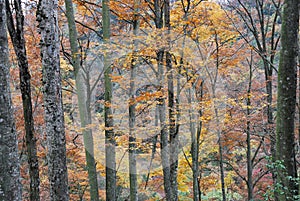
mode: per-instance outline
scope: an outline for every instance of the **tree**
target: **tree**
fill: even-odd
[[[0,85],[0,105],[1,103],[0,112],[0,152],[1,156],[0,163],[0,200],[13,201],[21,201],[22,199],[20,177],[19,164],[19,158],[17,144],[17,135],[15,126],[14,122],[10,88],[10,84],[8,48],[8,44],[6,22],[5,0],[0,0],[0,13],[1,11],[0,20]]]
[[[260,56],[262,60],[262,66],[264,70],[265,83],[267,108],[266,107],[267,125],[268,129],[265,129],[267,135],[270,139],[272,160],[275,161],[276,155],[275,150],[276,142],[276,138],[274,130],[273,106],[273,75],[274,69],[276,72],[276,59],[278,46],[280,39],[280,35],[278,29],[279,25],[280,13],[279,11],[282,3],[282,1],[246,1],[237,0],[233,1],[229,4],[229,7],[235,10],[238,14],[239,18],[243,23],[240,25],[232,19],[235,27],[241,36],[256,52]],[[275,183],[276,178],[275,174],[271,168],[271,170],[273,177],[273,183]],[[277,199],[276,196],[276,191],[275,194],[275,199]],[[247,31],[244,31],[245,27]]]
[[[135,40],[133,41],[134,49],[133,51],[130,72],[130,78],[129,99],[130,97],[129,104],[129,109],[128,113],[129,117],[129,169],[130,191],[130,200],[133,201],[138,201],[138,185],[137,178],[136,155],[137,151],[136,138],[135,124],[136,114],[135,91],[135,85],[137,61],[137,49],[136,51],[137,41]],[[134,36],[137,36],[139,28],[139,22],[140,24],[138,13],[140,4],[140,0],[135,0],[134,3],[134,11],[133,28],[133,32]]]
[[[111,77],[112,71],[110,62],[109,55],[105,54],[104,57],[104,63],[105,95],[105,104],[104,111],[105,115],[104,119],[105,123],[105,150],[106,172],[106,200],[111,201],[116,200],[116,163],[115,159],[116,155],[115,146],[116,146],[115,135],[113,128],[113,117],[111,105],[112,103],[112,84]],[[103,36],[104,42],[108,44],[110,39],[110,19],[109,0],[102,0],[102,16]]]
[[[77,29],[76,27],[72,0],[65,0],[66,10],[66,15],[68,19],[69,35],[69,39],[71,47],[72,59],[72,63],[75,72],[76,88],[78,103],[81,125],[83,129],[83,136],[85,149],[86,159],[87,168],[89,177],[90,191],[91,200],[95,201],[99,200],[98,186],[97,179],[96,165],[94,155],[94,145],[92,131],[90,128],[87,128],[88,125],[92,124],[91,111],[91,89],[88,78],[87,74],[89,73],[80,65],[80,57],[77,39]]]
[[[39,176],[39,168],[37,154],[36,139],[34,129],[34,125],[32,105],[31,94],[31,86],[30,82],[31,78],[29,71],[28,64],[28,60],[26,51],[26,47],[24,35],[24,16],[22,11],[21,2],[20,0],[14,0],[14,10],[16,13],[16,18],[14,22],[12,11],[8,0],[6,0],[7,24],[8,29],[14,48],[16,54],[18,59],[20,82],[20,88],[22,96],[23,111],[25,127],[25,136],[26,140],[27,156],[29,168],[30,182],[30,200],[33,201],[33,200],[38,201],[40,200],[39,193],[40,193],[39,188],[40,181]]]
[[[279,193],[279,200],[298,200],[298,190],[299,186],[297,180],[297,172],[295,154],[295,142],[294,123],[296,99],[297,77],[297,58],[299,50],[297,40],[298,42],[299,20],[299,0],[284,0],[282,17],[281,38],[281,46],[279,67],[278,76],[278,90],[277,94],[278,98],[277,103],[276,140],[276,161],[284,166],[281,168],[277,167],[277,185],[283,193]]]
[[[167,30],[167,44],[168,42],[167,48],[168,48],[165,54],[167,74],[168,98],[168,108],[169,116],[168,114],[169,128],[170,154],[169,158],[170,162],[169,161],[170,167],[170,178],[172,195],[171,200],[178,201],[178,184],[177,180],[178,162],[179,145],[178,138],[178,132],[176,129],[176,116],[175,118],[176,111],[175,107],[174,88],[173,70],[172,61],[172,56],[170,52],[171,44],[170,33],[171,29],[170,18],[170,0],[164,0],[164,25]]]
[[[37,13],[37,20],[39,24],[38,28],[41,35],[40,43],[43,72],[43,94],[45,113],[45,125],[48,149],[47,157],[48,165],[48,174],[50,185],[50,199],[53,201],[64,201],[69,200],[68,187],[68,180],[66,160],[66,143],[64,121],[64,115],[62,103],[61,74],[60,76],[59,38],[58,13],[57,14],[58,6],[58,0],[40,0],[38,4]]]

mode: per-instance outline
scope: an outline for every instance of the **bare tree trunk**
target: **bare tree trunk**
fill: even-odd
[[[196,132],[195,119],[197,118],[195,114],[194,113],[193,109],[189,109],[189,120],[191,136],[191,150],[192,162],[193,182],[193,199],[194,201],[198,201],[200,200],[199,193],[198,189],[199,189],[198,183],[199,169],[199,148],[198,137],[196,136],[198,132],[197,130]],[[192,93],[192,88],[189,88],[188,91],[188,102],[190,106],[193,104],[194,100]]]
[[[90,195],[92,201],[99,201],[98,185],[97,178],[96,163],[94,157],[94,144],[93,139],[92,130],[86,127],[92,123],[91,104],[91,88],[89,83],[88,76],[84,74],[89,72],[83,70],[83,68],[80,64],[80,58],[78,45],[77,38],[77,31],[74,14],[72,0],[65,0],[66,10],[66,15],[68,20],[69,34],[69,39],[71,47],[72,59],[72,64],[74,68],[75,72],[77,95],[79,111],[81,124],[84,141],[85,150],[86,156],[86,161],[88,173],[90,189]]]
[[[20,88],[22,96],[23,111],[25,128],[25,133],[27,153],[30,181],[30,201],[40,201],[39,190],[39,183],[40,185],[38,159],[37,155],[36,140],[34,133],[34,125],[31,95],[30,75],[28,67],[28,63],[26,49],[24,34],[24,16],[22,11],[21,2],[20,0],[14,0],[14,8],[16,15],[15,24],[13,17],[10,5],[8,0],[6,0],[7,21],[8,29],[12,42],[16,54],[18,59],[20,82]]]
[[[252,178],[253,172],[253,168],[251,152],[252,147],[251,144],[251,138],[250,123],[251,123],[249,119],[250,117],[251,98],[252,79],[252,51],[251,54],[251,60],[249,63],[249,68],[250,66],[249,73],[249,78],[247,94],[247,121],[246,125],[247,143],[247,181],[248,195],[248,199],[249,201],[253,200],[253,176]]]
[[[217,131],[218,140],[219,156],[220,178],[221,182],[222,198],[223,201],[226,201],[226,197],[225,180],[224,166],[223,157],[223,152],[222,135],[222,131],[220,127],[219,129],[220,124],[219,113],[217,106],[216,108],[216,103],[214,103],[214,110],[216,118],[216,125],[218,126]],[[218,36],[216,33],[215,37],[216,49],[216,73],[214,79],[213,81],[212,79],[212,86],[213,100],[217,99],[216,98],[216,82],[218,78],[218,72],[220,63],[219,58],[219,43]]]
[[[161,157],[163,170],[164,184],[164,189],[166,196],[166,200],[168,201],[172,201],[172,191],[170,175],[170,157],[169,142],[167,129],[166,120],[166,113],[165,115],[166,110],[166,106],[164,94],[159,100],[158,109],[160,122],[161,136]],[[159,85],[163,93],[164,72],[163,67],[164,69],[163,62],[163,57],[164,53],[163,51],[159,51],[157,55],[158,65],[158,67]]]
[[[296,99],[297,77],[297,58],[299,49],[297,41],[298,41],[299,21],[299,0],[285,0],[283,7],[281,34],[281,44],[280,59],[278,75],[278,89],[277,112],[276,137],[276,159],[283,164],[284,168],[279,169],[279,166],[277,169],[278,172],[277,183],[282,186],[281,192],[278,196],[280,201],[289,200],[289,201],[298,200],[299,192],[298,194],[297,169],[295,155],[295,142],[294,123]]]
[[[166,60],[167,77],[168,87],[168,96],[169,128],[170,151],[170,159],[169,157],[170,163],[170,179],[172,195],[171,200],[173,201],[177,201],[178,199],[178,184],[177,180],[178,164],[178,151],[179,153],[178,146],[179,146],[178,139],[178,135],[176,131],[176,119],[175,114],[176,112],[174,96],[174,85],[173,72],[171,55],[169,51],[170,51],[171,44],[170,33],[171,26],[170,23],[170,0],[164,0],[164,20],[165,20],[164,24],[167,29],[167,36],[168,48],[165,54]]]
[[[19,160],[17,140],[17,134],[14,121],[12,103],[11,99],[10,84],[9,61],[9,54],[7,34],[6,21],[6,13],[5,0],[0,0],[0,66],[0,132],[0,196],[0,200],[7,201],[22,201],[21,185],[20,180]]]
[[[104,109],[105,113],[105,147],[106,169],[106,199],[109,201],[113,201],[117,200],[116,191],[116,163],[115,159],[116,155],[115,147],[116,145],[115,136],[113,128],[114,124],[113,123],[113,116],[111,107],[112,99],[112,84],[111,77],[112,71],[110,63],[109,55],[105,53],[104,58],[104,66],[105,88],[105,105]],[[102,0],[102,14],[103,32],[103,36],[104,42],[108,44],[110,39],[110,19],[109,0]]]
[[[167,127],[166,122],[166,104],[163,90],[164,82],[164,67],[163,62],[164,54],[164,50],[160,49],[159,49],[157,53],[158,76],[158,80],[161,92],[162,92],[162,97],[159,98],[158,109],[159,118],[160,122],[160,127],[161,131],[160,135],[161,139],[161,158],[163,170],[165,196],[167,201],[172,201],[172,191],[170,175],[170,154],[169,139]],[[160,0],[155,0],[154,2],[155,22],[156,28],[160,29],[163,28],[163,9],[162,11],[164,1]]]
[[[136,156],[136,148],[137,150],[136,141],[136,135],[134,130],[135,128],[135,118],[136,112],[135,114],[136,109],[135,96],[135,90],[136,68],[137,56],[136,51],[137,41],[135,40],[133,41],[134,45],[133,56],[131,63],[130,76],[130,89],[129,94],[130,98],[129,105],[129,167],[130,189],[130,200],[133,201],[138,201],[138,188],[137,177]],[[134,3],[134,11],[133,28],[134,36],[137,36],[139,27],[139,19],[138,14],[139,10],[140,2],[139,0],[135,0]]]
[[[37,9],[37,20],[39,23],[39,29],[41,36],[40,44],[43,72],[43,94],[45,113],[45,117],[48,151],[47,155],[48,163],[48,171],[50,186],[50,199],[53,201],[65,201],[69,200],[68,187],[68,178],[66,160],[66,143],[64,121],[64,115],[62,101],[62,94],[61,83],[59,49],[60,45],[59,41],[58,18],[58,0],[40,0]]]

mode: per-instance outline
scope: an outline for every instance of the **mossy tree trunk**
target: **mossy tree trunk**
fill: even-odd
[[[59,58],[60,48],[58,18],[58,0],[40,0],[38,4],[37,13],[37,20],[39,24],[38,28],[41,35],[40,45],[43,71],[43,93],[45,116],[45,127],[47,139],[47,147],[48,151],[47,155],[48,165],[48,174],[50,186],[50,201],[65,201],[69,200],[68,187],[68,178],[66,160],[66,142],[64,122],[64,116],[62,100],[61,75],[60,72],[60,56]]]
[[[36,140],[34,129],[34,123],[32,106],[30,76],[24,35],[24,16],[22,10],[21,4],[21,0],[14,0],[13,4],[16,15],[15,21],[12,12],[11,7],[9,4],[9,0],[6,0],[7,23],[8,29],[13,46],[15,52],[17,56],[19,68],[20,86],[22,97],[23,112],[24,118],[25,132],[27,155],[27,159],[29,168],[30,186],[30,201],[40,201],[39,190],[39,186],[40,182],[39,175],[39,169],[37,153]]]
[[[290,201],[300,199],[295,197],[298,196],[297,173],[295,154],[295,135],[294,131],[295,127],[294,124],[296,100],[297,70],[298,42],[299,16],[299,0],[284,0],[282,17],[281,38],[281,46],[279,67],[278,74],[278,88],[276,134],[276,161],[282,163],[283,167],[278,165],[277,170],[277,186],[283,186],[279,190],[281,191],[278,196],[280,201],[288,200]]]
[[[17,141],[17,134],[14,121],[10,87],[9,60],[9,54],[7,34],[6,21],[5,0],[0,0],[0,106],[1,104],[0,111],[0,162],[0,200],[7,201],[22,201],[21,185],[20,180],[19,159]]]

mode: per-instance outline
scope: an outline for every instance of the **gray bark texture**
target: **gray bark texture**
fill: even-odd
[[[137,66],[136,62],[137,62],[137,41],[135,40],[133,41],[134,45],[133,54],[131,62],[130,77],[130,85],[129,94],[130,98],[129,105],[129,112],[128,110],[129,118],[129,169],[130,191],[130,201],[138,201],[138,185],[137,178],[136,155],[136,148],[137,150],[136,141],[136,137],[135,126],[136,114],[135,91],[136,68]],[[139,22],[138,11],[139,13],[140,0],[135,0],[134,3],[134,11],[133,28],[133,32],[135,36],[137,36],[139,27]]]
[[[0,133],[0,201],[21,201],[22,199],[20,177],[19,164],[20,166],[19,160],[17,140],[17,135],[13,115],[13,110],[12,105],[10,88],[9,61],[9,54],[7,34],[6,21],[5,0],[0,0],[0,67]]]
[[[289,200],[300,200],[295,198],[298,194],[298,182],[294,180],[297,178],[297,172],[295,154],[295,142],[294,123],[296,99],[297,77],[298,36],[299,26],[299,0],[284,0],[282,17],[281,38],[281,44],[280,59],[278,75],[278,89],[277,112],[276,137],[276,159],[284,164],[284,168],[277,168],[277,184],[282,185],[281,193],[278,195],[280,201]]]
[[[84,140],[85,151],[86,155],[86,163],[88,174],[89,180],[91,201],[98,201],[99,199],[98,187],[96,165],[94,155],[94,144],[93,137],[91,129],[86,128],[90,124],[92,124],[91,111],[91,91],[89,83],[89,80],[85,79],[89,76],[85,76],[85,72],[88,73],[90,72],[84,71],[80,64],[80,60],[79,49],[77,39],[77,30],[75,20],[72,0],[65,0],[66,11],[66,15],[68,20],[69,34],[69,39],[71,48],[72,58],[72,64],[75,71],[75,75],[77,94],[78,103],[81,125],[82,128],[85,128],[82,132]]]
[[[168,129],[166,123],[166,103],[165,96],[164,98],[163,96],[159,98],[159,102],[157,106],[158,110],[158,114],[160,122],[160,128],[161,130],[160,135],[161,157],[162,166],[163,170],[164,186],[165,198],[167,201],[171,201],[172,197],[172,190],[170,174],[170,149],[169,142]],[[164,4],[164,0],[155,0],[154,3],[155,24],[157,29],[162,29],[164,25],[163,20],[164,6],[161,6]],[[158,69],[158,74],[157,76],[161,92],[162,90],[163,92],[164,80],[164,67],[163,63],[164,59],[164,51],[165,50],[161,49],[157,51],[156,56],[157,63]]]
[[[32,108],[31,91],[30,76],[25,42],[24,33],[24,16],[22,10],[21,4],[21,0],[14,0],[13,4],[16,14],[15,21],[12,12],[11,7],[9,4],[9,0],[6,0],[7,23],[8,29],[12,42],[18,60],[20,83],[20,88],[22,96],[23,113],[24,117],[25,133],[26,142],[27,158],[29,168],[30,184],[30,193],[29,191],[31,201],[39,201],[40,199],[39,192],[40,194],[39,187],[40,184],[38,158],[37,156],[36,139],[34,129],[33,111]]]
[[[105,105],[104,109],[105,117],[105,149],[106,171],[106,201],[113,201],[117,200],[116,189],[116,163],[115,159],[116,155],[115,146],[116,148],[115,134],[113,128],[114,125],[113,120],[113,115],[111,106],[112,100],[112,86],[111,75],[112,71],[110,61],[109,55],[105,53],[104,58],[104,65],[105,73],[104,71],[105,85]],[[110,19],[109,0],[102,0],[102,10],[103,36],[104,42],[108,44],[110,39]]]
[[[168,107],[169,117],[168,115],[169,121],[169,130],[170,152],[170,159],[169,157],[170,163],[170,178],[172,195],[171,200],[176,201],[178,200],[178,183],[177,179],[178,171],[178,157],[179,149],[178,134],[176,131],[176,115],[175,117],[176,111],[175,105],[174,90],[174,82],[172,62],[171,54],[169,49],[166,52],[166,67],[167,71],[168,93]],[[170,0],[164,0],[164,16],[165,20],[164,24],[168,31],[168,34],[170,34],[171,27],[170,20]],[[170,36],[167,36],[168,46],[168,48],[172,48],[171,47],[171,41]]]
[[[69,200],[68,187],[68,180],[66,160],[66,143],[64,123],[64,115],[62,101],[61,76],[60,74],[59,41],[58,18],[57,12],[58,8],[58,0],[40,0],[37,9],[37,20],[39,23],[39,29],[41,36],[40,44],[43,72],[43,94],[45,114],[45,119],[48,151],[47,155],[48,165],[48,174],[50,185],[50,201],[64,201]]]

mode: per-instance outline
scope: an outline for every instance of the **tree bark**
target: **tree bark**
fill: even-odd
[[[196,132],[195,119],[197,118],[192,109],[189,109],[189,124],[191,135],[191,149],[192,163],[193,181],[193,200],[195,201],[199,201],[200,199],[199,190],[198,192],[199,186],[198,187],[199,168],[199,139],[197,139],[201,136],[198,137],[201,127],[201,125],[198,126],[197,130]],[[190,106],[191,106],[194,101],[194,99],[192,94],[193,89],[189,87],[188,92],[188,102]]]
[[[129,105],[129,168],[130,190],[130,200],[133,201],[138,201],[138,188],[137,177],[136,156],[136,148],[137,150],[136,141],[136,135],[134,130],[135,126],[136,105],[135,100],[135,83],[136,75],[137,49],[136,51],[137,46],[137,42],[135,39],[133,42],[134,47],[133,52],[133,57],[131,61],[130,78],[130,89],[129,94],[130,98]],[[138,15],[140,3],[140,0],[135,0],[134,3],[134,9],[133,30],[134,36],[137,36],[139,27],[139,19]]]
[[[116,155],[115,146],[116,146],[115,135],[113,128],[114,125],[113,120],[113,115],[111,107],[112,101],[112,85],[111,76],[112,72],[109,55],[105,53],[104,58],[104,74],[105,84],[104,82],[105,88],[105,105],[104,109],[105,115],[105,147],[106,169],[106,199],[109,201],[113,201],[117,200],[116,191],[116,163],[115,159]],[[110,39],[110,19],[109,0],[102,0],[102,12],[103,34],[104,43],[108,44]]]
[[[34,129],[33,111],[32,108],[31,91],[30,76],[25,42],[24,33],[24,16],[22,11],[21,2],[20,0],[14,0],[14,9],[16,13],[16,17],[15,24],[13,17],[10,5],[8,0],[6,0],[7,23],[9,32],[15,52],[17,56],[19,68],[20,86],[22,97],[23,113],[24,117],[25,133],[27,153],[30,181],[30,201],[40,201],[39,190],[39,186],[40,182],[39,175],[39,169],[37,153],[36,141]]]
[[[220,127],[219,129],[220,124],[219,113],[218,109],[216,106],[217,103],[215,103],[216,97],[216,82],[218,78],[218,72],[220,65],[219,56],[219,41],[217,33],[215,34],[216,52],[216,73],[213,80],[211,80],[212,86],[212,97],[214,101],[214,111],[216,118],[216,124],[218,127],[216,132],[217,132],[218,141],[219,155],[220,178],[221,182],[222,198],[223,201],[226,201],[225,176],[224,165],[223,156],[222,131]]]
[[[281,38],[281,46],[279,67],[278,76],[278,89],[276,133],[276,158],[278,162],[282,162],[284,168],[279,169],[277,168],[278,173],[277,184],[282,185],[282,192],[278,195],[280,201],[287,200],[299,200],[294,196],[298,196],[298,187],[296,179],[297,177],[297,172],[295,154],[295,137],[294,128],[295,106],[296,102],[297,68],[298,44],[296,41],[298,41],[299,22],[299,0],[284,0],[282,17]]]
[[[48,164],[48,172],[50,187],[50,199],[53,201],[64,201],[69,200],[68,187],[68,180],[66,160],[66,143],[64,123],[64,115],[62,101],[61,76],[60,74],[59,41],[58,18],[57,10],[58,10],[58,0],[40,0],[37,9],[37,21],[40,23],[38,27],[41,35],[40,45],[43,71],[43,94],[45,113],[45,119],[48,150],[47,156]]]
[[[66,15],[68,20],[69,32],[69,39],[71,47],[72,59],[72,64],[74,68],[75,72],[75,76],[76,88],[81,125],[83,135],[85,151],[86,159],[86,163],[88,174],[89,180],[91,201],[99,201],[98,185],[97,178],[96,164],[94,156],[94,143],[93,139],[92,130],[86,127],[92,123],[91,104],[91,90],[89,82],[85,73],[89,73],[88,71],[84,71],[83,67],[80,64],[80,60],[79,49],[77,39],[77,30],[75,20],[72,0],[65,0],[66,10]]]
[[[179,147],[178,139],[178,135],[176,131],[176,119],[175,114],[176,112],[174,96],[174,85],[173,72],[171,55],[169,51],[170,51],[171,44],[170,33],[171,28],[170,21],[170,0],[164,0],[164,21],[165,19],[164,25],[166,29],[167,27],[167,39],[168,45],[165,56],[166,58],[167,80],[168,84],[168,96],[169,128],[170,151],[170,159],[169,157],[170,163],[170,179],[172,195],[171,200],[173,201],[177,201],[178,199],[178,184],[177,180],[178,164],[178,152],[179,154],[178,145]]]
[[[164,95],[164,67],[163,63],[164,57],[164,50],[160,48],[157,52],[156,57],[158,69],[158,80],[161,92],[162,92],[162,96],[159,98],[159,102],[157,106],[160,123],[160,127],[161,131],[160,133],[161,155],[162,166],[163,170],[164,186],[165,197],[167,201],[171,201],[172,195],[172,191],[170,173],[170,151],[168,131],[166,123],[166,103]],[[155,0],[154,3],[155,24],[157,29],[162,29],[164,24],[163,21],[163,11],[162,6],[164,2],[164,1],[159,0]]]
[[[248,199],[249,201],[253,200],[253,168],[251,150],[252,150],[251,141],[251,132],[250,127],[251,123],[249,119],[250,118],[251,110],[250,112],[251,102],[251,98],[252,80],[252,76],[253,78],[252,71],[252,52],[251,55],[251,61],[249,64],[250,69],[249,70],[249,78],[247,94],[247,120],[246,125],[247,143],[247,181],[248,195]]]
[[[17,134],[14,121],[12,103],[11,99],[10,84],[9,61],[9,54],[7,34],[6,21],[6,11],[5,0],[0,0],[0,67],[0,132],[0,175],[0,200],[11,201],[22,201],[21,185],[20,180],[19,160],[17,138]]]

